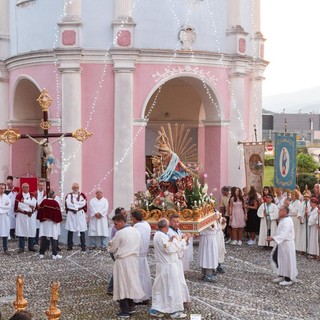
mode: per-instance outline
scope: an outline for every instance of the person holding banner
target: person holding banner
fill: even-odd
[[[259,208],[257,214],[259,218],[260,216],[260,226],[258,246],[271,247],[275,246],[274,245],[274,241],[268,241],[266,240],[267,236],[271,236],[272,237],[275,235],[277,227],[278,212],[278,208],[273,202],[272,204],[273,197],[270,193],[265,196],[266,202],[262,203]]]

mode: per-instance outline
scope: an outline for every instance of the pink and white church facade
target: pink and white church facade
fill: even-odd
[[[260,30],[260,0],[77,0],[0,0],[0,129],[19,128],[21,133],[33,134],[42,132],[39,126],[43,114],[36,100],[42,89],[46,88],[53,101],[49,111],[49,119],[53,127],[50,132],[71,132],[82,127],[94,134],[82,144],[69,137],[53,145],[56,162],[50,184],[64,194],[70,191],[72,182],[78,182],[82,191],[93,196],[94,187],[101,186],[112,207],[121,206],[129,208],[134,192],[145,189],[145,175],[146,157],[152,154],[158,129],[162,125],[180,123],[189,128],[198,149],[198,160],[202,165],[202,171],[208,175],[209,190],[226,185],[244,186],[244,173],[241,147],[237,141],[253,141],[255,124],[260,139],[262,116],[261,105],[263,73],[268,63],[264,59],[264,39]],[[4,181],[8,174],[20,177],[27,175],[40,176],[40,147],[29,139],[22,139],[10,146],[0,141],[0,180]]]

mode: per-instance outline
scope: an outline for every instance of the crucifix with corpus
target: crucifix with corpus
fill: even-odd
[[[55,159],[52,148],[52,145],[60,140],[65,137],[72,137],[82,142],[93,135],[85,129],[80,128],[73,132],[69,133],[48,133],[51,128],[51,124],[48,119],[48,111],[52,101],[45,88],[41,93],[37,100],[42,110],[43,114],[43,119],[40,124],[40,128],[43,130],[43,134],[20,134],[19,129],[8,129],[0,130],[0,141],[4,141],[6,143],[11,144],[15,143],[19,139],[26,139],[28,138],[42,147],[41,168],[41,178],[46,179],[46,189],[48,190],[50,187],[50,176],[53,170],[53,167],[55,163]],[[48,138],[58,138],[53,141],[51,143]],[[36,139],[41,138],[41,141]]]

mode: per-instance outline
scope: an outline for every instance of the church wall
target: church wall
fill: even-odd
[[[178,37],[181,26],[186,24],[192,26],[195,30],[196,36],[196,40],[192,45],[193,50],[204,50],[224,52],[223,39],[226,37],[225,32],[227,28],[227,1],[223,0],[213,1],[209,1],[187,0],[166,1],[160,0],[153,0],[151,1],[140,1],[133,12],[133,19],[136,24],[135,33],[135,48],[142,48],[165,49],[180,49],[181,45]],[[146,34],[145,30],[150,30]]]
[[[114,6],[114,0],[102,1],[104,0],[83,0],[82,3],[82,28],[81,32],[82,42],[82,46],[85,48],[90,48],[101,49],[105,50],[112,47],[113,39],[113,34],[111,25],[113,20]]]
[[[93,136],[88,139],[82,144],[83,164],[82,172],[83,176],[83,184],[82,189],[87,192],[92,192],[93,187],[100,184],[104,191],[104,195],[109,199],[109,205],[112,206],[112,199],[113,173],[109,171],[113,169],[114,129],[114,79],[112,66],[107,66],[106,73],[108,75],[100,88],[98,84],[103,70],[103,65],[95,64],[82,64],[82,88],[82,126],[92,132]],[[98,97],[96,104],[93,105],[96,96]],[[95,95],[98,89],[100,94]],[[92,121],[89,120],[92,116]]]
[[[45,1],[37,1],[27,6],[16,6],[16,1],[9,0],[10,8],[10,52],[12,56],[20,53],[39,50],[52,49],[55,43],[56,37],[59,33],[56,31],[57,25],[61,17],[63,10],[63,0]]]

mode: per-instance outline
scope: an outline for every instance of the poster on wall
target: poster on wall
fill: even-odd
[[[246,177],[246,185],[249,190],[251,186],[254,186],[257,191],[261,192],[264,173],[264,162],[265,146],[264,142],[247,142],[243,143],[244,153],[244,157]]]
[[[275,133],[275,150],[274,173],[274,184],[276,188],[281,188],[291,190],[295,190],[296,180],[296,134]]]

